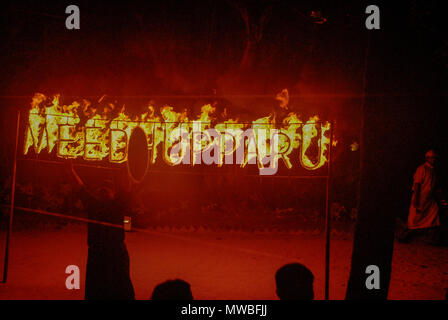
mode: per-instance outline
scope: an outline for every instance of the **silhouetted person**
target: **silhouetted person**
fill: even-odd
[[[432,237],[432,243],[437,244],[440,240],[440,228],[439,207],[437,199],[437,177],[435,167],[438,156],[432,149],[425,153],[425,163],[418,167],[414,175],[413,192],[409,212],[407,229],[399,239],[401,242],[408,243],[416,234],[429,232]]]
[[[275,274],[276,288],[276,293],[280,300],[313,300],[314,296],[313,285],[314,277],[311,271],[303,265],[299,263],[293,263],[282,266]]]
[[[189,301],[193,300],[193,296],[191,291],[190,284],[185,281],[178,279],[173,280],[168,280],[162,283],[157,285],[154,289],[150,300],[176,300]]]
[[[79,192],[83,205],[87,212],[89,220],[97,220],[88,223],[88,252],[85,287],[85,300],[129,300],[135,298],[133,286],[130,278],[129,265],[129,255],[124,241],[125,235],[123,224],[124,215],[128,215],[130,195],[125,191],[117,189],[112,180],[105,179],[100,181],[94,188],[87,186],[78,175],[71,164],[71,170],[75,179],[79,186]]]

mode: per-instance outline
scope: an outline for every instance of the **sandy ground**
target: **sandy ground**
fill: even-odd
[[[317,235],[266,233],[237,233],[183,232],[166,230],[162,231],[135,232],[127,233],[126,241],[131,258],[131,275],[134,285],[137,299],[148,299],[155,285],[168,279],[180,278],[190,282],[195,299],[276,299],[275,293],[274,274],[279,267],[286,263],[298,261],[309,267],[315,275],[315,294],[317,299],[322,299],[324,295],[324,242],[322,236]],[[8,282],[0,285],[0,299],[82,299],[87,249],[85,228],[80,226],[70,226],[58,231],[19,231],[14,233],[12,239]],[[411,244],[405,245],[396,243],[395,247],[392,278],[389,299],[443,299],[448,285],[448,248],[433,247],[423,244]],[[349,272],[352,240],[336,234],[332,239],[330,299],[343,299]],[[66,290],[65,285],[65,267],[72,264],[79,265],[81,272],[81,290]]]

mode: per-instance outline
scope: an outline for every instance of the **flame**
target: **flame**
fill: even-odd
[[[291,113],[277,124],[275,114],[259,118],[251,122],[239,122],[238,118],[217,121],[214,115],[216,108],[209,104],[202,106],[200,115],[194,119],[189,118],[186,110],[177,113],[172,106],[165,106],[160,109],[160,115],[156,115],[154,106],[148,104],[147,111],[132,119],[123,107],[114,118],[111,114],[116,110],[114,105],[110,104],[104,108],[103,113],[99,114],[96,107],[86,100],[68,105],[60,105],[59,96],[55,96],[51,102],[43,94],[37,93],[32,99],[25,136],[24,154],[28,154],[32,149],[37,155],[45,149],[50,154],[57,145],[57,156],[64,158],[83,158],[87,160],[103,160],[107,158],[110,162],[121,163],[127,161],[127,146],[133,129],[139,127],[146,133],[151,164],[160,158],[170,165],[201,163],[201,153],[215,154],[214,163],[220,166],[224,163],[237,163],[243,167],[249,164],[257,164],[262,168],[266,163],[267,157],[272,156],[284,162],[285,166],[290,169],[296,162],[308,170],[315,170],[324,166],[326,162],[330,140],[330,123],[320,121],[317,115],[304,122],[295,113]],[[240,150],[246,150],[243,157],[234,161],[234,156],[239,154]],[[299,161],[290,158],[294,150],[298,150]],[[274,154],[271,147],[274,141],[278,143],[278,151]],[[227,116],[227,110],[222,115]]]

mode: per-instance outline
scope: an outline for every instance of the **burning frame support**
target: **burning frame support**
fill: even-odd
[[[16,173],[17,169],[17,163],[18,143],[19,139],[20,119],[20,112],[19,110],[17,117],[16,137],[14,154],[13,171],[12,177],[11,196],[10,206],[9,221],[7,230],[5,250],[3,276],[2,283],[6,283],[7,279],[8,270],[9,254],[9,246],[12,229],[14,212],[15,196]]]
[[[332,159],[331,154],[333,141],[334,123],[332,120],[330,127],[330,138],[328,150],[328,168],[326,176],[322,176],[325,180],[325,260],[325,295],[324,293],[325,300],[329,300],[330,268],[330,254],[331,222],[330,196],[331,164]],[[10,239],[12,231],[15,205],[15,194],[18,148],[20,128],[20,112],[19,110],[17,117],[16,135],[14,156],[11,191],[11,199],[9,208],[10,210],[9,219],[6,238],[6,243],[4,257],[4,263],[2,283],[6,283],[7,279],[9,262],[9,253]],[[49,161],[34,159],[31,161],[38,161],[53,163],[61,163],[56,161]],[[99,166],[85,165],[87,166],[108,169],[112,169],[105,167]],[[306,178],[306,176],[295,176],[294,178]],[[293,177],[281,177],[284,178],[291,178]]]
[[[332,120],[330,130],[330,140],[328,152],[328,173],[326,179],[326,187],[325,220],[325,300],[329,300],[329,290],[330,268],[330,248],[331,226],[331,210],[329,201],[330,191],[331,166],[331,154],[333,139],[334,122]]]

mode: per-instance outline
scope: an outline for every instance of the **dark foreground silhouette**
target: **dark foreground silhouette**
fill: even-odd
[[[125,243],[125,233],[123,226],[124,215],[128,215],[130,194],[117,188],[114,182],[108,179],[99,179],[96,185],[90,186],[85,184],[74,169],[71,162],[71,170],[74,178],[77,183],[79,196],[87,213],[89,219],[94,221],[88,223],[88,251],[85,288],[85,300],[131,300],[135,298],[134,289],[130,277],[129,255]]]
[[[164,282],[159,284],[155,287],[150,300],[156,300],[160,301],[165,300],[178,300],[189,301],[193,300],[193,296],[191,290],[190,284],[184,280],[177,279],[173,280],[168,280]]]
[[[280,300],[313,300],[314,296],[313,285],[314,277],[311,271],[303,265],[299,263],[293,263],[282,266],[275,274],[276,288],[276,293]]]

